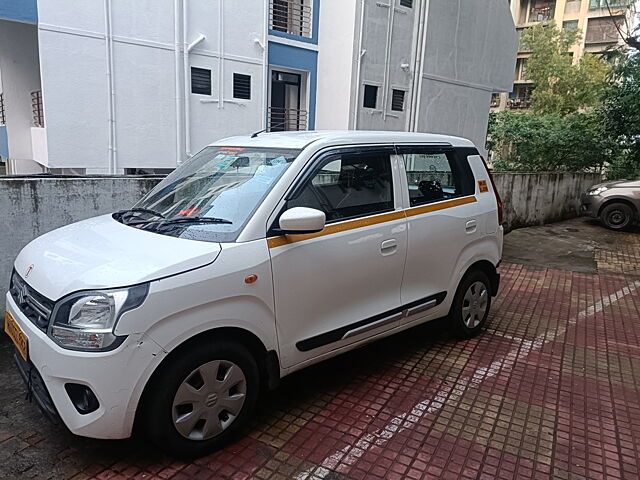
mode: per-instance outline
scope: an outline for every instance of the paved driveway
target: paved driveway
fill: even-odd
[[[0,478],[37,478],[288,479],[551,478],[639,478],[640,442],[640,235],[611,233],[583,219],[512,232],[506,241],[502,291],[496,300],[485,332],[472,340],[456,343],[441,321],[420,327],[292,375],[260,402],[258,415],[243,439],[223,450],[193,463],[176,462],[156,452],[142,440],[106,442],[79,438],[47,423],[34,405],[25,401],[25,390],[9,359],[11,348],[4,336],[0,341],[0,371],[4,382],[0,394]]]

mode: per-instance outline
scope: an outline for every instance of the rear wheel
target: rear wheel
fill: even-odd
[[[171,455],[182,457],[197,457],[210,453],[230,441],[250,416],[257,399],[259,388],[259,377],[258,368],[252,355],[244,346],[231,343],[203,343],[182,352],[157,375],[146,398],[145,430],[157,446]]]
[[[481,331],[486,321],[491,305],[491,285],[489,279],[485,273],[478,270],[469,273],[463,278],[456,292],[450,312],[449,316],[452,328],[459,337],[466,338],[471,338]]]
[[[624,230],[629,228],[633,221],[633,211],[631,207],[624,203],[612,203],[605,206],[600,214],[600,218],[603,224],[608,228],[614,230]]]

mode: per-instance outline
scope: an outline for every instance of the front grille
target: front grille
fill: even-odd
[[[10,289],[10,294],[22,313],[35,325],[42,330],[46,331],[48,326],[52,310],[53,310],[54,302],[40,294],[30,286],[14,271],[11,276]]]

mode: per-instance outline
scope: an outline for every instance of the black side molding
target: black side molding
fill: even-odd
[[[410,303],[368,318],[340,328],[297,342],[296,346],[299,351],[306,352],[338,341],[348,337],[398,320],[403,317],[415,314],[434,307],[442,303],[446,297],[447,292],[441,292],[436,294]]]

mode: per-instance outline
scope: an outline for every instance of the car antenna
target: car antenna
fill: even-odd
[[[252,134],[250,138],[254,138],[258,136],[260,134],[266,132],[270,129],[275,128],[279,128],[277,127],[283,126],[289,122],[285,121],[274,125],[272,125],[262,130],[256,132]]]

